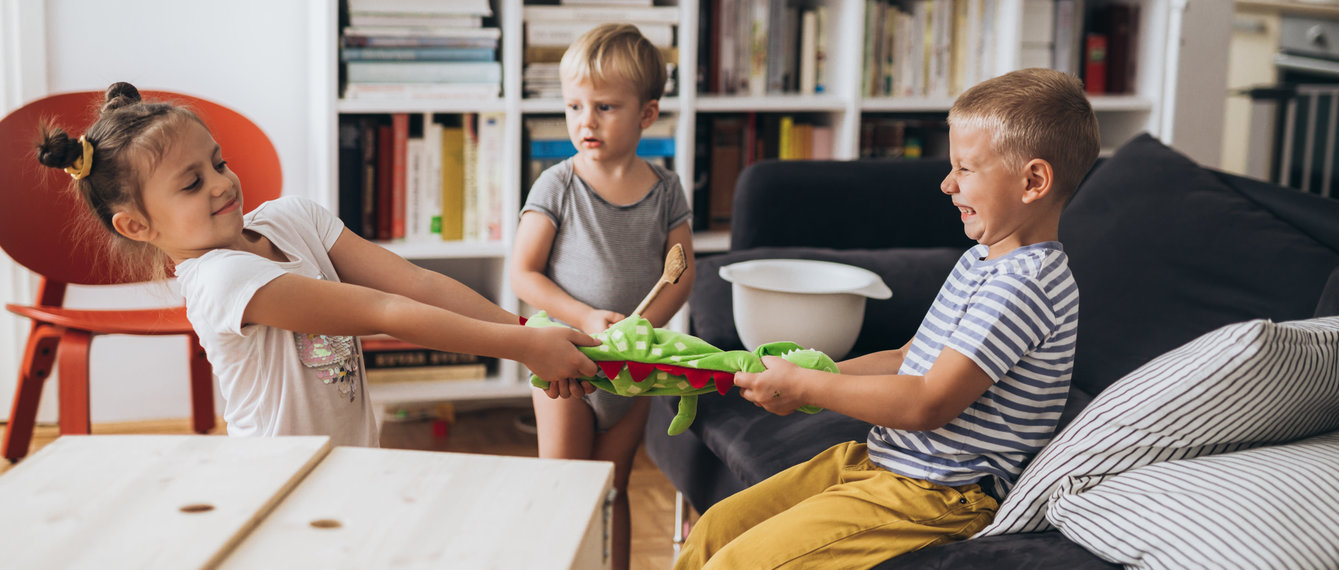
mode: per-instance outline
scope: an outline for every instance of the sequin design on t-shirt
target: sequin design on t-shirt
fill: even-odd
[[[335,384],[341,395],[347,396],[351,402],[357,397],[358,375],[361,368],[360,356],[355,338],[351,336],[332,336],[317,334],[294,332],[298,354],[303,365],[313,370],[316,376],[326,384]],[[325,279],[325,275],[319,275],[317,279]]]

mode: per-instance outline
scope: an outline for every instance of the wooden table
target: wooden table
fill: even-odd
[[[611,463],[415,451],[330,447],[326,437],[232,438],[217,436],[63,436],[0,477],[0,566],[19,568],[575,568],[608,568],[607,521],[612,475]]]

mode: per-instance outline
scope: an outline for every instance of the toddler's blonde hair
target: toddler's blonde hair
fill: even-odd
[[[666,64],[660,52],[634,25],[612,23],[601,25],[583,34],[565,52],[560,63],[561,78],[579,81],[588,80],[597,86],[613,80],[626,80],[632,83],[643,103],[663,97],[667,75]]]
[[[1084,92],[1082,82],[1074,76],[1050,69],[1031,68],[1014,71],[979,83],[959,96],[949,111],[948,125],[981,129],[990,134],[993,149],[1001,154],[1010,168],[1017,169],[1033,158],[1040,158],[1050,163],[1054,171],[1054,189],[1066,200],[1072,195],[1099,155],[1100,136],[1096,117]]]

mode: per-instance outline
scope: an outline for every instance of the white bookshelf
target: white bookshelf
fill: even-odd
[[[448,272],[512,312],[521,308],[508,283],[506,260],[512,244],[520,202],[522,173],[522,125],[526,116],[561,114],[562,102],[555,99],[527,99],[522,96],[523,0],[493,0],[501,32],[500,55],[503,68],[502,97],[475,101],[359,101],[338,99],[338,0],[316,0],[312,5],[311,31],[313,140],[319,154],[312,177],[317,200],[338,211],[338,155],[335,136],[340,115],[408,112],[424,114],[501,112],[506,120],[502,240],[487,242],[386,243],[387,248],[413,261]],[[697,94],[698,2],[657,0],[655,4],[680,6],[677,45],[679,52],[677,94],[662,101],[661,111],[677,120],[674,167],[690,192],[695,169],[694,148],[698,115],[735,112],[802,113],[823,116],[834,128],[832,156],[838,160],[858,157],[860,121],[863,114],[944,113],[952,103],[952,98],[866,98],[859,96],[862,61],[864,2],[857,0],[830,0],[804,3],[828,6],[828,92],[821,95],[729,96]],[[1174,100],[1181,23],[1186,0],[1140,0],[1137,75],[1134,94],[1092,97],[1101,127],[1103,150],[1107,153],[1138,133],[1147,131],[1157,136],[1170,131],[1171,117],[1163,102]],[[373,399],[389,402],[515,397],[529,394],[528,375],[515,362],[501,361],[496,374],[485,381],[425,383],[415,386],[373,386]],[[1018,68],[1023,27],[1023,0],[1000,0],[994,30],[1001,43],[990,68],[997,74]],[[695,247],[700,251],[728,250],[728,233],[717,231],[695,235]]]

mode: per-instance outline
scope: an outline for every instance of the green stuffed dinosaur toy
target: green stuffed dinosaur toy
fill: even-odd
[[[698,395],[714,391],[724,395],[732,386],[735,372],[761,372],[766,369],[761,360],[763,356],[779,356],[801,367],[837,373],[837,365],[823,352],[804,348],[792,342],[775,342],[762,345],[754,351],[724,351],[690,335],[652,327],[648,320],[633,315],[592,336],[602,342],[599,346],[577,347],[600,367],[597,376],[581,378],[601,389],[621,396],[680,396],[678,411],[667,430],[669,435],[678,435],[688,428],[695,419]],[[567,326],[549,319],[545,312],[540,312],[526,321],[526,326]],[[532,375],[531,384],[544,390],[549,387],[549,382]],[[820,411],[816,406],[802,406],[798,410],[811,414]]]

